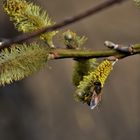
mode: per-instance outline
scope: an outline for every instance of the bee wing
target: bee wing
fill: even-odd
[[[97,95],[95,91],[94,92],[91,98],[90,104],[90,108],[93,109],[96,107],[101,100],[101,93],[100,93]]]

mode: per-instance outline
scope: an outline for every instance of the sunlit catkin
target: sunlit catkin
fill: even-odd
[[[43,10],[38,6],[32,3],[25,0],[5,0],[3,3],[3,7],[5,12],[10,16],[10,19],[14,24],[17,30],[26,33],[26,32],[30,32],[46,27],[48,27],[55,24],[49,17],[47,12]],[[40,36],[41,39],[50,47],[54,47],[52,40],[53,36],[56,35],[57,31],[53,31],[51,32],[45,33]]]
[[[95,70],[91,72],[87,75],[83,77],[83,79],[79,84],[77,87],[76,93],[75,94],[76,100],[78,100],[84,103],[87,102],[85,103],[89,102],[89,97],[90,99],[93,93],[94,85],[94,84],[97,80],[98,81],[101,83],[101,88],[103,87],[105,82],[111,71],[113,67],[113,63],[114,64],[112,61],[104,60]]]

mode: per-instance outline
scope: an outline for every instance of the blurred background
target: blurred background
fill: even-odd
[[[73,97],[74,89],[71,80],[74,62],[70,59],[50,61],[48,65],[45,69],[23,80],[4,87],[0,87],[0,140],[69,140],[84,140],[88,139],[103,140],[140,140],[140,108],[139,110],[140,103],[140,92],[139,85],[140,79],[139,70],[140,66],[139,59],[139,55],[127,58],[120,61],[115,66],[113,71],[107,81],[103,90],[103,99],[101,105],[93,111],[88,106],[74,101]],[[140,10],[134,5],[133,1],[129,0],[122,4],[114,6],[100,13],[85,19],[75,24],[69,26],[62,30],[70,29],[78,33],[78,34],[87,36],[88,40],[86,46],[92,49],[99,50],[104,48],[103,44],[106,39],[117,43],[128,44],[139,43],[140,30]],[[90,7],[95,4],[102,2],[104,0],[35,0],[33,1],[45,9],[46,9],[53,20],[57,22],[69,17]],[[2,5],[0,2],[0,37],[12,37],[18,34],[8,17],[2,10]],[[61,41],[54,44],[61,46]]]

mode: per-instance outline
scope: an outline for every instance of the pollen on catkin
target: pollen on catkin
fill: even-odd
[[[14,45],[10,48],[6,49],[8,48],[3,49],[0,53],[0,85],[3,85],[12,83],[13,81],[17,81],[22,79],[41,69],[47,62],[48,57],[48,53],[46,48],[42,47],[35,43],[33,43],[29,45],[24,44],[22,45]]]
[[[94,82],[99,81],[101,83],[101,87],[103,87],[105,82],[111,71],[113,67],[113,63],[111,61],[105,60],[96,68],[96,69],[88,74],[89,75],[84,76],[82,81],[80,81],[79,85],[77,87],[76,93],[74,95],[77,101],[78,100],[82,102],[86,102],[91,95],[91,89],[95,87],[93,87],[94,83]]]
[[[46,27],[48,27],[55,24],[49,17],[47,12],[42,10],[40,7],[30,2],[28,2],[24,0],[5,0],[3,3],[3,7],[5,12],[10,16],[10,20],[13,22],[16,28],[19,31],[26,33],[27,32],[32,32],[32,31]],[[54,47],[52,40],[53,36],[56,35],[57,31],[53,31],[51,32],[45,33],[40,36],[41,39],[50,47]]]

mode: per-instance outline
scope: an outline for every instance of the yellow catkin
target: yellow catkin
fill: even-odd
[[[14,15],[18,16],[16,15],[21,14],[21,11],[26,8],[27,5],[25,1],[17,0],[7,0],[9,1],[5,1],[3,5],[5,11],[7,11],[7,13],[11,16],[16,16]]]
[[[5,0],[3,3],[3,7],[5,12],[10,16],[10,19],[14,24],[17,30],[25,33],[34,31],[41,28],[48,27],[55,24],[49,17],[47,12],[43,10],[38,6],[32,3],[25,0]],[[54,47],[52,39],[54,35],[55,36],[57,32],[58,31],[52,31],[52,32],[41,34],[40,39],[44,41],[49,47]]]
[[[98,80],[101,82],[101,86],[103,87],[103,86],[105,82],[105,81],[110,73],[112,69],[112,62],[111,62],[107,60],[106,60],[102,62],[97,68],[94,72],[94,75],[95,81]]]
[[[94,88],[94,82],[99,81],[101,83],[101,87],[103,87],[105,82],[113,67],[113,65],[112,61],[104,60],[96,69],[88,74],[89,75],[84,76],[83,80],[81,81],[77,87],[77,88],[76,92],[74,96],[77,98],[75,99],[83,102],[88,102],[86,101],[90,99],[87,98],[90,98],[93,93],[91,91],[92,88]]]
[[[39,45],[35,43],[33,43],[29,45],[24,44],[20,45],[14,45],[9,49],[6,48],[1,51],[0,54],[0,85],[3,85],[12,83],[13,81],[17,81],[29,76],[37,71],[38,71],[44,67],[47,62],[48,57],[48,53],[46,48],[42,47]]]

